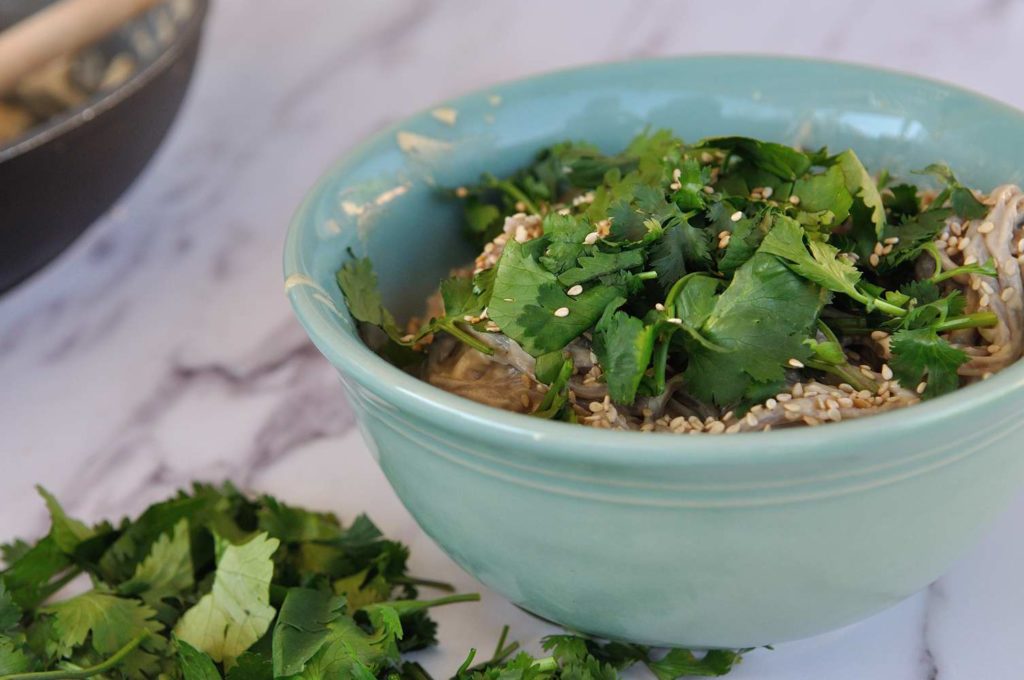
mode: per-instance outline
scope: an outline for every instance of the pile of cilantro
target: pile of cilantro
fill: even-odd
[[[974,219],[986,215],[986,208],[945,166],[933,165],[920,172],[936,177],[945,187],[926,206],[914,184],[895,183],[887,173],[875,180],[851,149],[832,155],[825,148],[811,153],[776,143],[741,137],[710,138],[690,146],[666,131],[640,134],[623,152],[609,156],[590,144],[566,142],[543,150],[529,166],[502,180],[486,174],[478,185],[459,189],[469,234],[482,245],[501,233],[506,216],[519,212],[542,216],[543,236],[521,243],[509,239],[495,267],[441,283],[445,315],[426,322],[418,333],[403,335],[381,302],[369,260],[349,260],[337,274],[354,318],[385,330],[390,356],[404,359],[432,333],[447,332],[486,353],[491,350],[466,330],[505,333],[537,359],[537,378],[553,387],[538,414],[573,419],[565,399],[565,384],[573,369],[565,346],[587,332],[613,401],[629,406],[640,396],[661,395],[672,377],[690,397],[721,412],[756,404],[784,388],[791,367],[804,365],[799,379],[819,378],[871,388],[843,351],[879,330],[891,333],[891,368],[902,385],[912,389],[925,381],[925,399],[957,389],[957,370],[969,357],[943,337],[950,330],[995,325],[992,313],[964,314],[964,297],[948,279],[961,272],[995,275],[991,261],[919,279],[916,266],[923,257],[934,260],[933,271],[942,272],[933,241],[951,215]],[[586,237],[603,225],[602,238]],[[882,257],[877,244],[893,246]],[[486,309],[488,319],[470,323]]]
[[[423,667],[405,655],[436,644],[436,624],[427,616],[429,607],[480,599],[476,594],[452,594],[433,599],[417,599],[417,586],[450,591],[450,585],[412,578],[407,571],[408,550],[402,544],[385,539],[367,517],[361,515],[345,527],[334,516],[288,506],[266,495],[252,500],[230,486],[199,485],[151,507],[134,520],[90,526],[69,517],[53,497],[41,489],[53,522],[47,535],[32,546],[20,540],[1,547],[6,568],[0,572],[0,680],[52,680],[70,678],[226,680],[432,680]],[[491,659],[474,665],[475,650],[453,674],[460,680],[616,680],[619,670],[644,663],[661,680],[726,674],[745,651],[713,651],[701,656],[680,648],[660,655],[643,646],[601,642],[570,635],[553,636],[543,641],[549,656],[535,658],[506,643],[506,628]]]

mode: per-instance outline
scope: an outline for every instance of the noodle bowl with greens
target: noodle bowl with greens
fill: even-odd
[[[338,272],[338,282],[367,342],[389,360],[444,390],[503,409],[603,428],[684,433],[728,433],[825,424],[912,405],[986,378],[1021,358],[1024,340],[1024,192],[1009,184],[983,194],[961,184],[949,168],[935,163],[917,173],[938,185],[933,191],[866,170],[854,152],[809,151],[744,137],[711,138],[690,146],[667,131],[641,134],[622,153],[607,155],[589,144],[566,142],[541,151],[531,165],[504,179],[485,174],[479,184],[454,190],[464,209],[467,234],[481,246],[476,261],[442,282],[423,316],[401,327],[382,304],[369,260],[351,259]]]

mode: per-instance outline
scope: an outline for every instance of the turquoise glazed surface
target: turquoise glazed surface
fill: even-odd
[[[1003,105],[957,88],[886,71],[815,61],[742,56],[686,58],[601,65],[500,85],[444,103],[446,110],[422,112],[373,137],[336,166],[311,193],[291,225],[285,252],[286,288],[298,317],[319,349],[337,369],[371,449],[402,501],[427,533],[465,569],[518,605],[570,628],[609,638],[668,645],[749,647],[809,636],[850,623],[897,603],[935,579],[971,544],[1016,491],[1024,473],[1023,365],[1016,365],[983,383],[903,411],[819,427],[717,437],[604,431],[503,412],[445,393],[386,364],[361,343],[333,279],[349,248],[374,260],[387,302],[400,314],[414,313],[450,267],[466,263],[474,253],[461,240],[458,209],[437,190],[473,181],[483,170],[503,174],[526,162],[539,147],[567,138],[586,139],[615,151],[646,126],[671,128],[689,141],[708,135],[749,135],[808,146],[853,147],[869,167],[904,173],[933,161],[947,161],[963,179],[986,190],[1001,182],[1021,182],[1024,115]]]

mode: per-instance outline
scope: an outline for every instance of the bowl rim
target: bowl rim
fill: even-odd
[[[971,411],[981,412],[1024,390],[1024,359],[985,380],[915,406],[816,427],[787,428],[765,432],[734,433],[725,438],[713,436],[682,437],[675,433],[607,430],[544,420],[488,406],[445,391],[402,371],[372,351],[360,338],[337,325],[340,312],[316,282],[301,253],[301,246],[315,234],[314,211],[324,191],[382,142],[389,140],[399,131],[439,106],[460,107],[465,100],[527,82],[568,78],[580,73],[611,68],[640,67],[653,63],[772,61],[782,64],[814,64],[861,75],[880,74],[936,88],[998,108],[1024,122],[1024,113],[1002,101],[957,85],[888,68],[810,57],[733,53],[727,54],[700,54],[603,62],[561,69],[495,83],[434,104],[409,115],[362,140],[336,161],[308,192],[290,222],[285,241],[283,262],[286,294],[299,321],[317,347],[341,375],[365,387],[384,402],[448,431],[472,431],[474,439],[499,440],[507,445],[571,464],[650,466],[770,465],[849,458],[878,448],[879,432],[897,436],[948,422],[964,412],[964,395],[970,398]]]
[[[192,13],[177,32],[171,42],[151,61],[141,69],[131,75],[128,80],[111,90],[101,93],[98,97],[94,94],[78,106],[62,112],[30,129],[7,145],[0,144],[0,165],[44,145],[97,118],[134,94],[176,62],[178,57],[199,32],[208,13],[210,0],[193,0],[194,6]],[[158,6],[149,11],[157,10]]]

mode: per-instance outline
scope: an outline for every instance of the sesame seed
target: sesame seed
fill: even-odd
[[[568,307],[560,307],[554,311],[554,316],[561,318],[567,317],[569,315],[569,311]]]
[[[745,418],[746,423],[752,427],[757,426],[758,422],[758,418],[752,413],[748,412]]]
[[[971,240],[970,237],[964,236],[959,241],[957,245],[958,249],[962,251],[966,249],[970,244]]]
[[[771,197],[773,193],[773,188],[771,187],[764,187],[761,192],[763,197],[766,199]]]
[[[588,406],[589,410],[594,413],[599,413],[604,410],[604,406],[601,402],[593,401]]]
[[[787,361],[788,365],[794,368],[803,368],[804,364],[796,358],[792,358]]]
[[[800,197],[794,194],[789,197],[788,201],[793,205],[799,205],[800,201]]]
[[[672,317],[667,319],[667,322],[670,323],[678,325],[682,325],[683,321],[679,318]]]
[[[726,433],[736,433],[740,431],[741,425],[740,423],[736,423],[725,430]]]
[[[891,245],[886,245],[882,250],[882,255],[889,255],[893,250],[893,246]]]
[[[883,254],[884,247],[882,243],[876,242],[874,245],[873,252],[874,254],[881,255]]]
[[[837,422],[842,420],[842,416],[840,411],[836,408],[831,408],[826,411],[826,416],[833,421]]]
[[[881,330],[875,330],[869,335],[873,340],[880,341],[885,339],[889,337],[889,333]]]
[[[731,234],[728,230],[723,230],[719,232],[718,237],[720,240],[725,238]]]
[[[899,243],[899,237],[889,237],[884,240],[885,245],[895,245]]]
[[[883,364],[881,370],[881,374],[884,380],[891,380],[893,377],[893,372],[891,368],[888,364]]]
[[[990,355],[994,355],[998,353],[1002,348],[1000,344],[993,343],[986,348]]]
[[[768,398],[765,403],[765,407],[769,409],[775,409],[778,405],[777,399],[772,398]]]
[[[581,284],[576,284],[571,287],[566,291],[568,295],[573,297],[577,296],[583,292],[583,288]]]
[[[978,261],[976,257],[972,255],[969,255],[964,258],[963,263],[965,265],[977,264]]]
[[[529,408],[531,403],[528,395],[523,392],[520,396],[520,401],[524,408]]]
[[[803,416],[803,422],[809,426],[815,426],[820,425],[820,420],[812,416]]]
[[[703,192],[707,194],[711,194],[715,192],[714,191],[713,187],[709,186],[704,186],[703,188]]]
[[[1014,260],[1010,260],[1005,262],[1003,266],[1003,270],[1006,275],[1011,276],[1017,272],[1019,268],[1018,264]]]
[[[860,367],[860,372],[866,377],[871,378],[875,377],[873,372],[870,368],[864,367]]]
[[[873,267],[877,267],[879,265],[880,259],[879,255],[876,253],[872,253],[869,258],[869,262]]]
[[[987,221],[978,227],[978,233],[983,234],[988,234],[994,230],[995,226],[991,221]]]
[[[1002,291],[1000,295],[1000,299],[1005,302],[1009,302],[1016,294],[1016,290],[1012,288],[1007,288]]]
[[[743,212],[739,210],[736,210],[730,217],[731,222],[736,222],[743,218]]]
[[[794,412],[798,412],[802,410],[802,406],[800,404],[792,403],[784,403],[783,408],[787,411]]]
[[[980,285],[981,290],[986,294],[990,295],[994,294],[994,289],[992,285],[986,281],[982,281]]]
[[[779,393],[775,398],[780,402],[787,402],[793,399],[794,394],[786,393]]]
[[[665,310],[665,306],[661,303],[656,303],[654,308],[658,311],[663,311]]]
[[[583,242],[586,245],[593,245],[597,241],[600,236],[598,232],[594,231],[587,234]]]
[[[1017,251],[1020,252],[1024,252],[1024,238],[1021,238],[1017,243]]]
[[[719,434],[725,432],[726,426],[720,421],[713,421],[706,427],[706,432],[712,434]]]
[[[990,299],[987,294],[983,294],[979,301],[979,306],[984,308],[989,307],[990,303]]]

